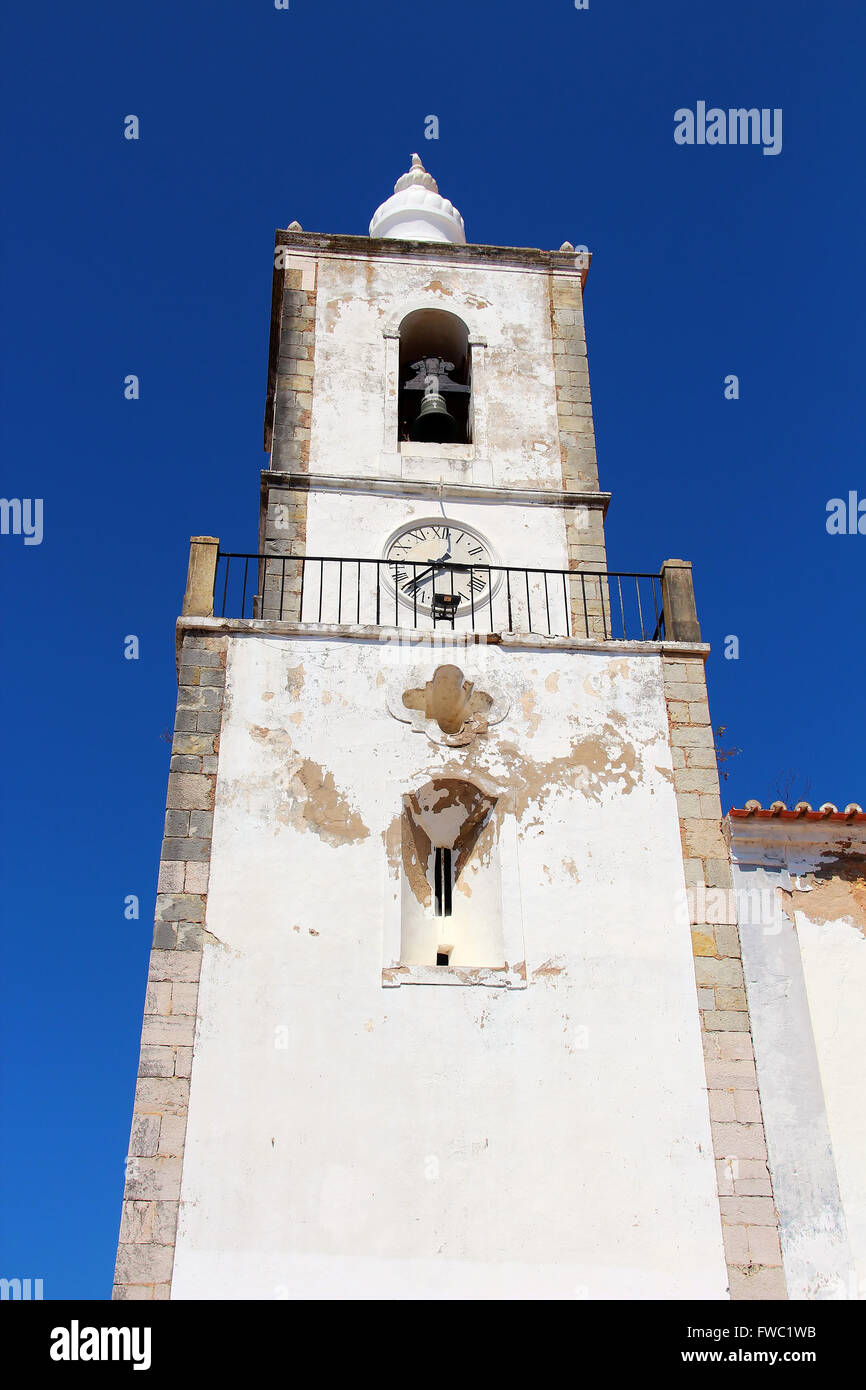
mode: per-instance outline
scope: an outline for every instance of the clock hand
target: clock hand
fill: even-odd
[[[433,575],[435,571],[435,566],[431,565],[430,567],[414,577],[402,586],[405,592],[417,592],[419,588],[423,587]]]
[[[434,562],[430,567],[419,574],[402,586],[405,593],[415,593],[421,588],[432,578],[439,574],[456,573],[467,573],[470,567],[459,564],[450,564],[446,567],[440,562]]]

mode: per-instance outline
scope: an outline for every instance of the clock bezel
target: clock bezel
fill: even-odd
[[[500,558],[489,538],[475,526],[450,516],[440,514],[415,518],[401,524],[390,533],[382,548],[382,559],[394,563],[389,553],[390,548],[401,535],[420,527],[446,525],[452,530],[457,529],[479,541],[485,548],[492,573],[490,587],[474,603],[475,612],[488,606],[497,593],[503,581]],[[392,582],[390,569],[385,568],[382,573],[382,586],[392,598],[396,594],[399,604],[414,610],[416,600],[405,594]],[[455,611],[454,618],[471,616],[473,609],[472,601],[468,600]],[[432,605],[419,601],[417,605],[418,611],[428,617],[432,617]],[[488,568],[485,562],[479,569]]]

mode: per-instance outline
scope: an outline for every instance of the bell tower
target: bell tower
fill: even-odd
[[[340,556],[347,529],[365,543],[365,555],[386,558],[393,553],[382,542],[402,522],[423,522],[394,541],[393,558],[435,559],[448,549],[430,530],[459,499],[468,530],[460,558],[480,561],[467,580],[484,603],[492,556],[503,566],[605,570],[604,516],[609,497],[599,489],[581,303],[589,259],[567,248],[555,253],[466,245],[463,219],[414,154],[412,166],[372,218],[366,254],[359,257],[358,238],[308,235],[296,227],[277,234],[265,442],[272,464],[263,476],[260,550],[288,558],[285,565],[266,567],[262,615],[289,617],[288,601],[300,599],[301,556]],[[602,616],[600,593],[590,590],[587,615],[590,628]],[[305,583],[316,583],[311,566],[303,565]]]
[[[673,559],[653,574],[608,572],[603,528],[610,495],[599,489],[583,316],[589,254],[467,243],[463,219],[416,156],[362,236],[304,232],[296,222],[276,237],[258,549],[249,555],[194,537],[178,640],[179,699],[116,1286],[119,1298],[716,1298],[742,1296],[760,1261],[737,1262],[716,1171],[742,1143],[760,1161],[760,1112],[738,1126],[711,1125],[709,1060],[723,1067],[748,1056],[748,1020],[696,985],[694,953],[708,936],[694,886],[730,887],[690,565]],[[724,917],[730,957],[726,980],[739,970],[735,918]]]

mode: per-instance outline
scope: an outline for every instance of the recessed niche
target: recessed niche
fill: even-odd
[[[497,800],[472,782],[443,776],[404,796],[401,820],[402,862],[401,889],[401,963],[456,968],[503,968],[505,964],[498,823],[496,815]],[[447,919],[449,944],[442,946],[441,929]]]

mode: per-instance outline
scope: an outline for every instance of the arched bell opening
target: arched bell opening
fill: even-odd
[[[472,401],[471,382],[471,356],[468,327],[459,317],[447,311],[421,308],[408,314],[400,325],[398,420],[400,441],[451,444],[464,444],[471,441]]]

